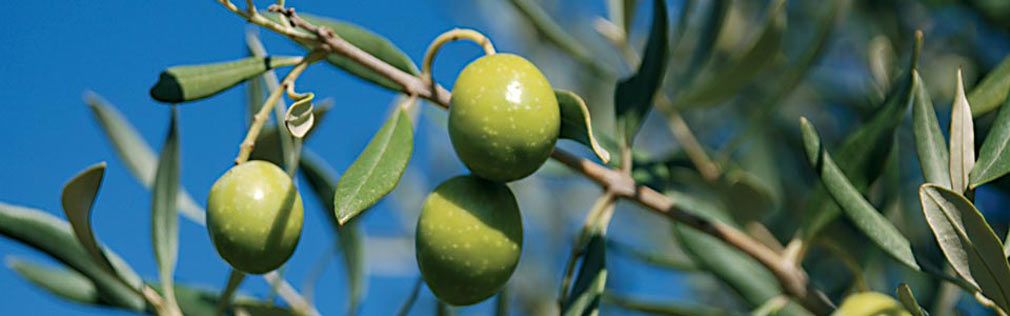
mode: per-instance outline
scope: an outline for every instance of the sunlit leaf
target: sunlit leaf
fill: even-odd
[[[72,270],[46,266],[15,257],[7,257],[7,266],[23,278],[53,294],[65,299],[89,305],[104,305],[95,286],[94,282],[79,273]]]
[[[668,20],[666,4],[661,0],[654,0],[652,24],[641,63],[636,73],[631,77],[618,82],[615,93],[615,114],[618,124],[618,128],[622,130],[624,142],[630,146],[641,125],[652,106],[652,100],[663,79],[669,57],[668,52]]]
[[[912,99],[913,131],[920,167],[926,182],[935,183],[944,187],[950,188],[949,155],[945,142],[945,138],[940,128],[932,102],[923,82],[916,71],[913,71],[913,92]]]
[[[250,156],[250,160],[263,160],[271,162],[279,166],[285,165],[284,152],[282,141],[282,137],[288,137],[288,133],[280,133],[276,127],[271,125],[263,128],[258,137],[252,152]],[[331,110],[333,106],[332,99],[327,99],[322,101],[312,109],[314,120],[313,125],[318,125],[322,123],[326,114]],[[302,140],[307,141],[313,135],[316,128],[312,128],[307,131]]]
[[[599,144],[593,134],[592,122],[589,110],[583,99],[573,92],[562,90],[554,90],[560,107],[562,125],[559,137],[574,140],[592,149],[597,156],[603,163],[607,163],[610,159],[610,153]]]
[[[960,194],[932,184],[924,184],[919,191],[923,211],[935,236],[950,264],[961,277],[977,286],[985,296],[992,300],[1000,307],[1007,311],[1010,301],[1010,264],[1004,254],[1001,242],[985,219],[972,203]]]
[[[293,65],[300,61],[301,57],[248,57],[234,61],[195,65],[177,66],[169,68],[162,72],[159,79],[151,89],[149,94],[156,100],[168,103],[177,103],[191,101],[209,97],[228,89],[244,81],[257,76],[272,68]]]
[[[1010,172],[1010,99],[1000,109],[995,120],[980,149],[977,161],[970,173],[971,187],[973,189],[978,186],[994,180],[1003,176]]]
[[[111,105],[96,94],[89,93],[85,95],[85,100],[105,134],[115,149],[120,159],[124,162],[135,179],[146,188],[151,188],[154,182],[157,165],[157,159],[151,147],[141,137],[138,131]],[[185,190],[179,190],[177,205],[182,215],[202,226],[205,221],[205,215],[203,210]]]
[[[569,316],[594,315],[598,314],[599,303],[605,287],[607,278],[605,237],[597,233],[591,236],[587,244],[579,272],[571,291],[561,306],[561,315]]]
[[[1000,103],[1005,101],[1010,90],[1010,56],[1006,56],[1000,64],[983,78],[968,94],[967,101],[971,106],[972,115],[976,117],[996,109]]]
[[[896,290],[896,294],[899,300],[905,308],[907,310],[911,313],[912,316],[927,316],[928,314],[919,304],[913,294],[909,285],[905,283],[901,283]]]
[[[179,186],[180,168],[177,108],[172,106],[169,130],[160,155],[152,192],[152,239],[155,255],[158,265],[160,279],[164,286],[163,290],[166,294],[166,303],[175,304],[175,296],[173,291],[174,275],[178,254],[178,231],[177,194]]]
[[[951,182],[951,189],[957,192],[963,192],[968,188],[970,180],[970,173],[975,163],[974,140],[974,129],[972,116],[970,107],[964,93],[963,81],[960,69],[957,75],[957,84],[956,93],[951,115],[949,148],[950,152],[949,161],[949,167]]]
[[[285,116],[285,124],[292,136],[299,138],[303,138],[313,126],[315,119],[313,111],[312,97],[308,97],[294,103],[288,110]]]
[[[73,230],[67,222],[42,211],[8,204],[0,202],[0,234],[43,252],[89,278],[95,285],[103,302],[136,311],[144,311],[145,303],[143,299],[116,278],[120,278],[138,289],[142,282],[135,272],[113,253],[106,251],[105,255],[116,267],[116,275],[97,263],[77,239]]]
[[[403,108],[398,106],[391,116],[375,135],[359,156],[351,165],[339,180],[334,197],[334,211],[337,219],[342,225],[376,203],[395,188],[404,172],[411,155],[413,147],[413,128],[410,120]]]
[[[821,143],[817,132],[810,122],[802,117],[801,121],[804,144],[807,157],[829,193],[841,207],[843,211],[861,232],[868,237],[879,247],[896,260],[915,270],[920,269],[914,258],[909,241],[882,215],[871,205],[853,185],[839,167],[835,163]]]

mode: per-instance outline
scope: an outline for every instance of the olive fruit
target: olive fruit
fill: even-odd
[[[457,155],[473,174],[493,181],[506,182],[523,178],[534,172],[546,161],[553,149],[560,132],[560,111],[556,97],[550,84],[535,65],[523,58],[512,54],[492,54],[480,58],[467,65],[456,80],[450,102],[448,128],[451,141]]]
[[[231,266],[240,271],[251,274],[262,274],[276,269],[289,259],[299,241],[303,219],[303,209],[301,197],[290,178],[285,172],[275,165],[266,161],[254,160],[234,166],[218,179],[211,188],[207,204],[207,227],[212,241],[217,251]]]
[[[881,293],[873,292],[863,292],[848,296],[839,307],[832,315],[864,315],[887,316],[911,316],[911,314],[898,302],[889,296]]]
[[[489,181],[475,176],[458,176],[442,183],[429,195],[424,203],[417,225],[415,244],[417,261],[423,278],[431,290],[441,301],[454,305],[471,305],[489,298],[502,288],[517,266],[521,252],[523,235],[520,213],[516,200],[510,189],[503,184]]]

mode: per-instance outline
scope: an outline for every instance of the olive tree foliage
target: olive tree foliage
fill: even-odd
[[[914,315],[966,313],[1006,314],[1010,307],[1010,264],[999,209],[979,210],[975,192],[1005,200],[1010,169],[1010,58],[992,58],[1006,42],[1008,11],[996,1],[857,1],[608,0],[604,16],[574,21],[564,18],[572,2],[552,6],[535,0],[483,1],[473,8],[513,15],[516,29],[527,29],[529,52],[512,52],[544,70],[552,90],[537,95],[556,102],[558,133],[549,132],[548,162],[517,185],[502,185],[526,174],[493,183],[476,177],[465,180],[496,191],[479,203],[455,203],[450,195],[436,199],[467,215],[522,211],[526,220],[516,231],[517,218],[466,222],[505,225],[496,240],[522,242],[523,230],[548,230],[562,249],[526,251],[527,267],[511,273],[521,252],[512,248],[495,278],[505,284],[474,284],[446,269],[417,279],[399,314],[426,313],[413,307],[426,283],[452,292],[456,299],[438,303],[437,314],[469,311],[447,303],[471,304],[493,295],[496,314],[621,314],[631,311],[671,315]],[[62,192],[63,219],[35,209],[0,203],[0,233],[55,258],[55,267],[9,256],[8,266],[30,282],[65,300],[152,315],[264,315],[358,313],[368,298],[366,254],[366,236],[357,219],[382,200],[427,186],[408,167],[413,153],[419,112],[441,127],[456,103],[450,90],[432,80],[432,60],[444,42],[458,40],[476,41],[489,56],[497,53],[491,39],[474,30],[450,30],[434,39],[420,67],[391,41],[364,28],[335,19],[296,11],[298,3],[281,0],[267,8],[216,0],[237,19],[283,36],[305,48],[305,56],[271,56],[253,33],[247,34],[249,54],[225,62],[167,67],[150,90],[153,99],[167,104],[172,118],[162,146],[157,152],[110,103],[92,92],[84,100],[125,166],[152,193],[152,237],[159,274],[144,279],[114,252],[116,241],[100,241],[89,224],[107,164],[94,164],[68,180]],[[218,230],[179,180],[179,104],[210,97],[241,84],[248,92],[247,134],[237,148],[236,165],[261,159],[306,182],[300,193],[315,195],[332,227],[348,281],[348,311],[319,311],[313,303],[314,279],[298,290],[276,271],[259,274],[276,292],[256,297],[238,293],[246,273],[235,268],[221,290],[175,282],[179,217]],[[298,78],[306,68],[327,64],[397,95],[390,112],[355,161],[340,173],[303,143],[326,116],[332,106],[314,95],[336,91],[298,91]],[[607,264],[619,257],[684,276],[685,283],[663,285],[690,291],[687,298],[663,300],[637,298],[621,274],[628,268]],[[515,152],[493,152],[497,143],[461,158],[481,178],[481,168],[502,168],[480,159],[511,159]],[[525,191],[552,190],[554,202],[524,203]],[[427,225],[454,225],[451,214],[424,215]],[[934,24],[953,15],[964,23],[934,34]],[[397,205],[416,221],[421,199]],[[647,228],[608,227],[617,216]],[[997,30],[998,36],[962,36],[975,29]],[[573,216],[570,201],[587,208]],[[443,133],[476,133],[450,126]],[[461,184],[445,191],[471,192]],[[845,76],[859,76],[859,84],[849,84]],[[526,131],[538,124],[519,122]],[[566,60],[561,66],[540,60]],[[393,297],[373,298],[387,305]]]

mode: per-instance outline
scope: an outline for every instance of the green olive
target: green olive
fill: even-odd
[[[840,316],[845,315],[902,316],[911,316],[911,314],[898,302],[889,296],[881,293],[873,292],[863,292],[847,296],[839,307],[832,315],[836,315]]]
[[[240,271],[251,274],[262,274],[276,269],[289,259],[298,243],[301,233],[303,218],[303,209],[301,197],[290,178],[284,171],[275,165],[266,161],[254,160],[233,167],[216,181],[209,194],[207,208],[207,227],[212,241],[217,251],[231,266]]]
[[[442,183],[426,199],[417,225],[415,245],[417,261],[422,275],[431,290],[441,301],[455,305],[471,305],[487,299],[499,291],[510,277],[518,263],[522,248],[523,239],[522,226],[518,205],[510,189],[503,184],[489,181],[475,176],[458,176]]]
[[[535,65],[523,58],[512,54],[494,54],[479,58],[465,67],[455,82],[450,103],[448,125],[449,135],[455,151],[464,164],[476,175],[493,181],[506,182],[524,178],[538,169],[551,154],[560,132],[560,111],[555,94],[550,84]]]

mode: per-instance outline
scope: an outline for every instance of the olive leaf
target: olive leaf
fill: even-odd
[[[970,188],[973,189],[981,185],[994,180],[1003,176],[1010,172],[1010,99],[1008,99],[1000,109],[995,120],[980,149],[978,159],[971,171],[970,176]]]
[[[88,305],[106,305],[101,300],[97,289],[94,282],[79,273],[69,269],[61,268],[49,267],[12,256],[8,256],[6,261],[8,267],[13,270],[21,277],[53,294],[65,299]]]
[[[301,12],[297,14],[304,20],[314,25],[329,28],[338,36],[349,43],[402,71],[412,75],[418,75],[418,70],[416,66],[407,55],[387,39],[361,27],[345,22]],[[346,71],[355,76],[388,89],[402,92],[403,88],[398,84],[351,59],[341,54],[328,54],[327,61],[331,64]],[[298,41],[299,45],[309,50],[315,49],[316,42]],[[264,13],[264,16],[273,21],[279,21],[276,13]]]
[[[615,115],[618,123],[618,127],[622,130],[624,143],[630,146],[642,123],[652,106],[652,100],[663,79],[669,57],[668,50],[668,21],[667,10],[664,0],[654,0],[652,24],[641,64],[634,75],[617,83],[615,94]]]
[[[280,166],[285,164],[284,152],[283,137],[288,137],[286,133],[282,133],[274,126],[265,126],[257,138],[257,140],[250,156],[250,160],[263,160],[272,162],[276,165]],[[313,120],[313,126],[321,124],[327,114],[333,107],[333,99],[328,98],[319,102],[318,106],[313,106],[312,112]],[[303,140],[307,140],[314,134],[315,128],[307,130],[306,134],[303,136]],[[281,129],[280,131],[289,131],[286,129]]]
[[[679,302],[675,303],[666,302],[662,303],[645,301],[632,298],[622,294],[616,294],[610,291],[605,291],[601,301],[627,310],[634,311],[647,315],[687,316],[690,315],[709,315],[713,316],[720,315],[731,315],[732,313],[717,307],[707,306],[695,303],[683,303]]]
[[[586,245],[585,252],[578,275],[570,293],[566,295],[567,299],[561,304],[561,315],[568,316],[593,315],[598,314],[599,303],[605,287],[607,277],[605,237],[598,230],[590,236]]]
[[[175,298],[173,276],[178,256],[178,223],[177,200],[180,173],[178,127],[178,110],[174,105],[171,110],[171,116],[168,133],[161,152],[152,190],[152,240],[159,271],[159,276],[164,287],[162,291],[166,293],[166,303],[175,309]]]
[[[608,68],[601,63],[598,58],[594,57],[592,51],[584,45],[551,17],[535,0],[511,0],[510,3],[524,15],[536,29],[540,33],[550,42],[571,56],[578,62],[590,69],[594,74],[608,78],[614,76],[614,71]]]
[[[302,57],[249,57],[233,61],[196,65],[176,66],[167,69],[161,73],[159,79],[151,89],[149,94],[156,100],[168,103],[178,103],[196,100],[212,96],[230,88],[244,81],[257,76],[273,68],[294,65],[301,61]]]
[[[940,129],[932,102],[923,82],[917,71],[913,71],[912,98],[913,131],[918,158],[925,182],[933,183],[950,188],[949,156],[943,133]]]
[[[924,184],[919,191],[923,211],[942,251],[959,276],[980,289],[983,294],[1004,310],[1010,308],[1010,264],[1004,255],[1003,246],[991,227],[973,204],[960,194],[933,184]]]
[[[413,131],[412,124],[403,106],[396,106],[395,110],[387,121],[374,136],[359,156],[344,173],[338,182],[334,196],[334,210],[336,218],[341,225],[346,223],[366,209],[376,203],[395,188],[404,172],[411,156],[413,147]]]
[[[816,130],[806,118],[801,118],[801,123],[805,152],[810,163],[828,192],[858,229],[878,246],[893,258],[914,270],[920,270],[912,252],[910,243],[894,226],[869,203],[848,179],[841,169],[834,162],[830,155],[822,145]]]
[[[151,188],[154,182],[157,165],[157,159],[153,151],[130,122],[109,103],[93,92],[89,92],[85,95],[85,100],[102,129],[105,135],[110,141],[119,157],[123,161],[134,178],[146,188]],[[205,221],[205,215],[203,210],[185,190],[179,190],[177,196],[177,203],[180,213],[201,226]]]
[[[102,162],[91,166],[82,171],[75,176],[64,186],[61,196],[61,203],[65,214],[73,229],[75,235],[92,258],[101,266],[109,272],[115,271],[100,247],[92,229],[91,220],[92,208],[103,178],[106,164]]]
[[[735,95],[737,91],[752,82],[752,78],[765,69],[779,52],[787,21],[787,16],[785,8],[785,0],[776,0],[769,5],[765,21],[759,34],[749,46],[735,56],[730,57],[730,62],[716,70],[705,80],[696,83],[681,93],[675,101],[674,106],[678,108],[685,108],[717,103]]]
[[[312,101],[313,97],[309,96],[294,103],[287,111],[285,118],[285,123],[292,136],[299,138],[303,138],[313,126],[315,120],[313,112],[313,108]]]
[[[709,7],[705,19],[701,22],[700,31],[697,31],[699,35],[690,61],[683,72],[678,76],[679,80],[678,86],[683,87],[690,87],[694,82],[703,66],[713,57],[712,51],[723,28],[725,19],[732,1],[724,0],[713,1]]]
[[[561,129],[559,137],[574,140],[591,148],[598,158],[604,163],[610,162],[610,153],[599,144],[593,134],[592,122],[589,110],[583,99],[575,93],[570,91],[556,89],[555,94],[557,98],[561,115]]]
[[[896,290],[896,295],[902,304],[911,314],[911,316],[927,316],[928,314],[919,304],[913,294],[909,285],[905,283],[901,283]]]
[[[968,93],[967,102],[972,105],[971,111],[973,116],[977,117],[996,109],[1000,103],[1005,101],[1010,90],[1010,56],[1006,56],[998,66],[990,72]]]
[[[349,303],[351,314],[355,313],[357,308],[364,299],[367,293],[368,281],[368,275],[365,251],[365,235],[357,221],[351,221],[341,226],[328,212],[333,209],[333,199],[328,198],[335,195],[336,189],[335,173],[325,161],[310,150],[304,149],[300,159],[301,170],[314,194],[322,204],[323,210],[327,213],[325,217],[330,219],[333,228],[337,233],[338,240],[350,288]]]
[[[959,68],[957,76],[957,87],[951,115],[949,147],[950,152],[949,161],[949,167],[951,182],[951,189],[959,192],[963,192],[968,188],[970,181],[970,173],[975,163],[974,140],[974,130],[971,110],[965,95],[961,70]]]
[[[89,278],[94,283],[102,301],[112,305],[120,306],[137,312],[145,310],[145,302],[135,291],[124,284],[128,284],[132,287],[139,288],[142,283],[138,275],[121,259],[110,251],[105,251],[104,257],[108,258],[115,267],[115,272],[111,272],[93,258],[76,237],[74,231],[67,222],[40,210],[21,207],[0,202],[0,235],[20,242],[43,252]]]

